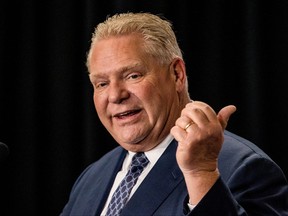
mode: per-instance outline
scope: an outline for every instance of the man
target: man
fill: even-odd
[[[287,215],[288,189],[287,181],[281,169],[262,151],[250,142],[225,130],[229,117],[237,109],[232,105],[226,106],[217,113],[208,105],[200,101],[192,101],[189,96],[185,64],[170,23],[166,20],[148,13],[125,13],[112,16],[97,26],[93,35],[90,49],[87,58],[87,65],[90,79],[94,89],[94,102],[97,113],[102,123],[120,146],[109,152],[86,169],[77,180],[73,188],[68,202],[60,215],[127,215],[138,216],[161,215],[166,216],[189,215]],[[131,160],[137,161],[137,177],[130,175],[130,179],[120,183],[125,176],[128,171]],[[116,188],[121,184],[129,196],[126,200],[117,201],[114,193],[124,197]],[[144,152],[140,159],[131,159],[139,152]],[[144,159],[146,167],[139,164]],[[125,184],[133,181],[133,185],[127,186]]]

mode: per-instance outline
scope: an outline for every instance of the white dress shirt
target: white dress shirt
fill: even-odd
[[[151,150],[146,152],[145,153],[145,154],[149,161],[148,165],[146,166],[138,178],[137,182],[136,183],[132,189],[128,199],[129,200],[134,193],[156,163],[173,139],[173,137],[170,133],[160,144]],[[132,160],[132,158],[135,154],[135,152],[131,152],[129,150],[124,161],[121,169],[116,176],[116,177],[107,200],[103,210],[101,214],[101,216],[105,216],[109,203],[114,192],[117,188],[120,183],[127,173]]]

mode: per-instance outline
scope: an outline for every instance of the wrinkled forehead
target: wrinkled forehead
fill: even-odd
[[[133,37],[132,38],[128,37],[118,37],[116,38],[111,38],[99,41],[93,45],[89,61],[89,73],[97,74],[109,71],[117,71],[122,70],[120,71],[126,70],[131,68],[148,67],[148,65],[154,64],[156,63],[154,58],[146,53],[143,48],[141,42],[137,38]]]

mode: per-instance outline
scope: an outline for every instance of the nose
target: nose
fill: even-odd
[[[128,98],[129,98],[129,92],[125,84],[121,82],[112,82],[109,84],[108,99],[110,103],[120,103],[124,100]]]

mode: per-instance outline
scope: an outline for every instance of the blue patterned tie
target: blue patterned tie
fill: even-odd
[[[136,183],[139,176],[148,163],[149,161],[143,152],[138,152],[140,153],[137,153],[133,156],[129,171],[116,190],[113,195],[109,204],[106,216],[116,216],[120,215],[122,209],[125,205],[129,196],[130,193],[133,187]]]

